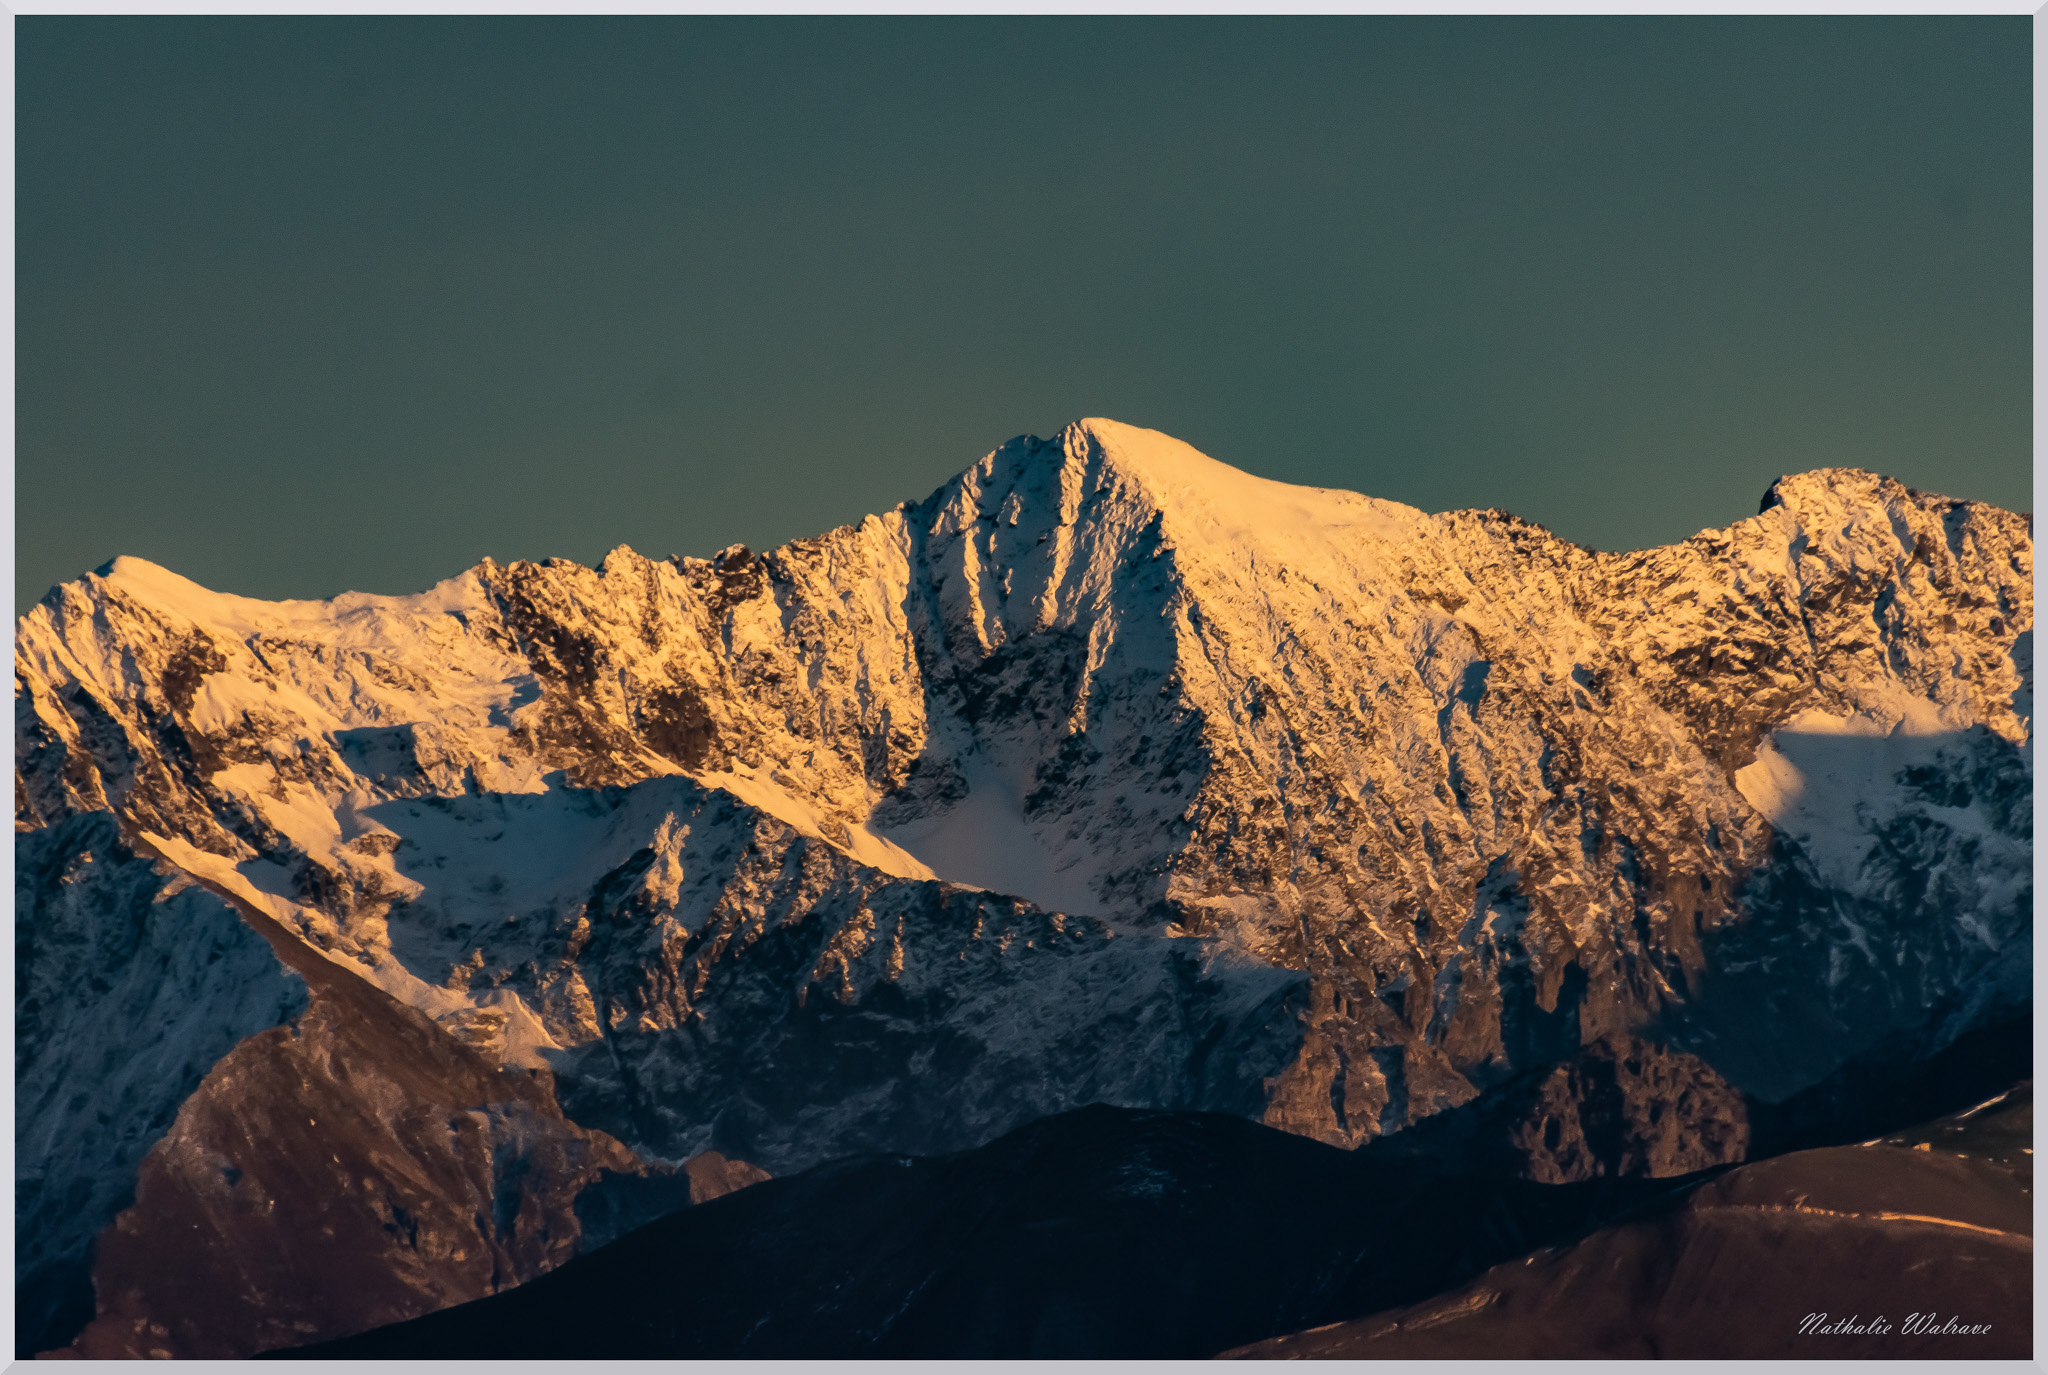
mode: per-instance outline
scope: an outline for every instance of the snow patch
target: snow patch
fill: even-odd
[[[1062,871],[1025,819],[1019,789],[997,771],[975,761],[962,769],[969,794],[946,812],[890,830],[886,842],[908,853],[929,874],[953,883],[1021,897],[1046,910],[1076,915],[1099,915],[1100,904],[1088,881],[1092,874],[1078,865]]]
[[[1405,541],[1425,537],[1435,522],[1419,509],[1349,491],[1298,486],[1261,478],[1221,462],[1163,433],[1098,417],[1082,420],[1075,429],[1095,439],[1116,469],[1136,479],[1160,510],[1169,512],[1177,527],[1195,527],[1219,542],[1279,545],[1322,544],[1334,535],[1365,534],[1386,540]]]
[[[706,786],[724,790],[750,806],[768,814],[802,832],[843,849],[862,863],[896,877],[930,881],[941,876],[911,853],[866,825],[856,826],[824,817],[818,810],[748,766],[736,763],[731,770],[690,775]]]
[[[1759,746],[1754,762],[1735,772],[1734,781],[1742,797],[1780,832],[1798,840],[1825,881],[1848,892],[1858,891],[1864,863],[1877,843],[1876,830],[1908,810],[1927,813],[1958,833],[1992,835],[1993,829],[1974,807],[1934,807],[1901,788],[1900,776],[1913,767],[1937,763],[1945,744],[1955,741],[1931,703],[1919,702],[1889,725],[1866,714],[1838,716],[1813,708],[1793,716]]]
[[[478,1008],[493,1008],[503,1015],[503,1040],[496,1053],[503,1062],[525,1068],[549,1068],[541,1050],[561,1048],[515,991],[497,988],[475,998],[424,982],[384,951],[373,952],[383,958],[363,960],[301,940],[307,949],[437,1021]],[[333,925],[324,915],[257,887],[231,859],[200,850],[181,840],[142,831],[141,838],[174,865],[213,884],[277,920],[289,937],[315,925]]]

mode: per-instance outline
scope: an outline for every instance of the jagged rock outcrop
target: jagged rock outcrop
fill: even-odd
[[[714,1146],[781,1172],[852,1151],[964,1148],[1033,1117],[1092,1102],[1229,1110],[1334,1144],[1356,1145],[1510,1085],[1544,1085],[1511,1133],[1537,1177],[1690,1169],[1743,1156],[1746,1101],[1784,1099],[1868,1051],[1922,1055],[2030,998],[2032,542],[2028,518],[1839,468],[1780,480],[1757,517],[1661,550],[1600,555],[1498,511],[1425,513],[1360,496],[1262,482],[1155,433],[1093,420],[997,450],[925,501],[761,555],[481,565],[421,595],[268,604],[214,593],[128,558],[52,593],[17,629],[17,826],[30,838],[109,813],[183,871],[218,887],[497,1063],[552,1072],[570,1119],[666,1160]]]

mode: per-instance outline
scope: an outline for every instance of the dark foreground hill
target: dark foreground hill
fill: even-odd
[[[1424,1303],[1238,1348],[1228,1355],[1255,1359],[1516,1358],[2026,1358],[2032,1354],[2031,1087],[2026,1084],[1978,1110],[1860,1145],[1796,1152],[1729,1171],[1634,1219],[1600,1230],[1577,1244],[1516,1259]]]
[[[1620,1211],[1667,1197],[1686,1180],[1606,1179],[1563,1185],[1454,1174],[1424,1162],[1340,1150],[1226,1115],[1137,1111],[1094,1106],[1039,1121],[977,1149],[937,1158],[866,1156],[833,1163],[666,1217],[517,1290],[339,1341],[278,1354],[320,1358],[1033,1357],[1201,1357],[1262,1335],[1423,1298],[1542,1243],[1570,1238]]]
[[[348,1339],[274,1354],[320,1358],[1033,1357],[1191,1357],[1226,1350],[1245,1357],[2022,1356],[2031,1351],[2031,1088],[2024,1083],[1988,1105],[1864,1144],[1812,1150],[1677,1180],[1607,1179],[1563,1186],[1460,1173],[1377,1150],[1349,1154],[1227,1116],[1090,1108],[1037,1122],[980,1149],[932,1159],[869,1157],[841,1161],[675,1214],[516,1290]],[[1882,1318],[1887,1331],[1815,1331]]]

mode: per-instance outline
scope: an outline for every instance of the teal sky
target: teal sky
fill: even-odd
[[[595,560],[619,542],[656,556],[782,542],[918,497],[1008,437],[1099,414],[1160,429],[1253,473],[1442,508],[1499,505],[1601,549],[1662,543],[1752,514],[1772,477],[1825,464],[1868,466],[1923,488],[2030,510],[2030,30],[2028,18],[1540,20],[28,19],[17,31],[17,609],[119,552],[142,555],[219,589],[269,597],[417,590],[489,556]]]

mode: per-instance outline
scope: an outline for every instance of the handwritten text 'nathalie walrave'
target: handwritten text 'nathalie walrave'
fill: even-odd
[[[1945,1319],[1934,1313],[1912,1313],[1896,1326],[1882,1315],[1865,1322],[1857,1315],[1830,1320],[1826,1313],[1808,1314],[1800,1323],[1799,1332],[1809,1335],[1888,1335],[1896,1330],[1901,1335],[1981,1335],[1990,1332],[1991,1324],[1966,1324],[1952,1316]]]

